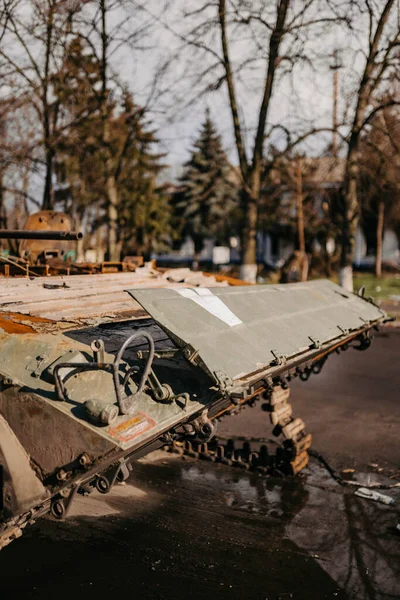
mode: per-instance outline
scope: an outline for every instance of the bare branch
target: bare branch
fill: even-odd
[[[379,113],[387,108],[394,106],[400,106],[400,101],[397,101],[393,99],[392,99],[388,101],[381,104],[380,104],[373,109],[364,120],[361,126],[361,129],[364,129],[373,119]]]
[[[221,42],[223,54],[224,66],[225,70],[233,122],[234,132],[238,154],[241,173],[244,181],[246,181],[248,168],[246,155],[241,128],[236,95],[232,71],[228,47],[228,43],[226,29],[226,0],[219,0],[219,19],[221,34]]]
[[[261,164],[266,122],[270,100],[272,92],[280,46],[284,33],[286,18],[290,2],[290,0],[279,0],[277,11],[277,15],[275,27],[270,39],[269,54],[266,79],[263,97],[260,109],[257,131],[253,154],[252,168],[255,170],[260,168]]]

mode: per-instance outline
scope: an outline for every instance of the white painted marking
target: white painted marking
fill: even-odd
[[[175,290],[182,296],[191,300],[227,324],[232,327],[243,323],[224,303],[220,298],[216,296],[207,288],[180,288]]]

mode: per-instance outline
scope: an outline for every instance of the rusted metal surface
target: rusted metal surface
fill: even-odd
[[[36,504],[48,496],[48,492],[40,481],[36,476],[30,464],[30,459],[26,450],[20,443],[6,419],[0,413],[0,428],[1,450],[5,466],[10,477],[10,481],[6,483],[6,488],[5,497],[9,498],[7,509],[14,514],[27,509]]]
[[[255,284],[252,284],[252,283],[238,279],[234,277],[226,275],[213,273],[210,273],[203,271],[202,274],[207,277],[214,278],[218,282],[224,282],[231,286],[237,287],[238,286],[250,286]]]
[[[8,322],[19,321],[18,314],[34,316],[57,322],[76,322],[81,319],[86,323],[92,318],[102,319],[129,318],[135,315],[140,317],[146,314],[138,303],[132,301],[126,291],[128,289],[147,288],[151,289],[166,287],[178,288],[184,286],[191,286],[185,280],[181,283],[170,282],[164,274],[145,267],[132,272],[109,274],[70,276],[46,278],[37,277],[33,279],[15,278],[2,281],[0,287],[0,322],[2,317]],[[207,283],[218,285],[213,279],[204,277],[203,285]],[[64,328],[61,323],[60,329]]]
[[[20,257],[27,256],[31,261],[36,262],[42,254],[59,258],[63,258],[69,250],[75,250],[75,245],[64,240],[56,239],[49,244],[49,240],[37,239],[24,239],[20,244],[19,249]],[[55,211],[40,211],[29,216],[23,228],[26,232],[32,231],[51,232],[55,231],[67,233],[73,231],[73,224],[71,219],[67,214]]]
[[[14,334],[31,334],[39,331],[47,326],[51,325],[52,321],[48,319],[27,314],[9,312],[0,313],[0,329],[7,333]]]

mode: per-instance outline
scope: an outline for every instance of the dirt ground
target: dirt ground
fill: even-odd
[[[224,466],[183,459],[158,451],[139,462],[128,484],[116,486],[107,497],[94,493],[89,498],[78,498],[69,521],[59,522],[47,518],[29,529],[25,535],[0,553],[0,584],[3,598],[60,597],[91,598],[102,596],[159,599],[214,598],[274,600],[321,600],[326,598],[376,600],[400,598],[400,537],[395,528],[399,521],[400,488],[384,492],[397,500],[395,505],[389,506],[354,497],[354,488],[339,486],[319,462],[312,460],[304,473],[294,478],[279,479],[252,474]],[[349,351],[328,361],[322,373],[305,383],[296,381],[291,388],[295,415],[303,418],[313,436],[313,445],[336,469],[355,468],[353,478],[362,481],[400,481],[400,330],[389,329],[379,335],[368,352]],[[270,434],[266,414],[257,407],[220,422],[220,434],[226,436],[265,436]]]

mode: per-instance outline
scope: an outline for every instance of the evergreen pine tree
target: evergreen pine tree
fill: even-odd
[[[225,243],[233,231],[232,219],[233,213],[237,206],[237,190],[232,178],[232,169],[222,145],[222,141],[210,117],[208,109],[198,138],[194,144],[190,160],[184,166],[184,172],[180,179],[181,187],[175,199],[175,220],[181,220],[182,233],[190,236],[193,240],[195,248],[195,262],[199,261],[198,256],[203,248],[205,239],[214,237],[218,243]]]

